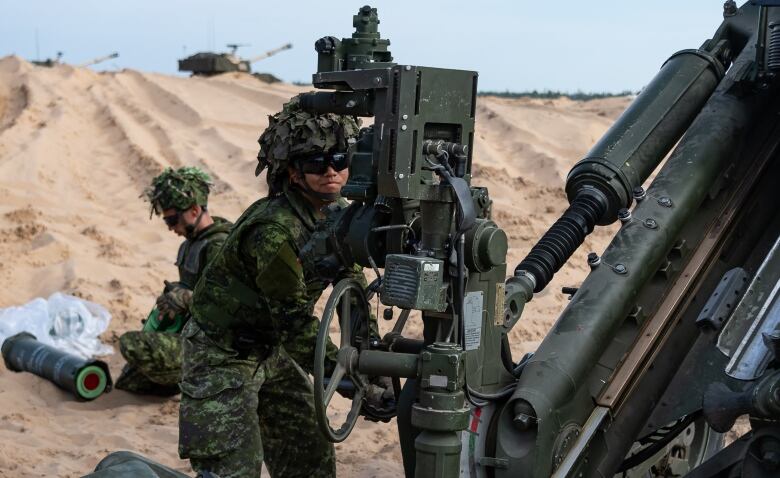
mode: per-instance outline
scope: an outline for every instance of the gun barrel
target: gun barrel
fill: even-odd
[[[268,51],[264,53],[251,58],[247,60],[249,63],[253,63],[269,57],[277,54],[278,53],[292,48],[292,43],[288,43],[286,44]]]
[[[74,355],[62,351],[38,341],[34,335],[23,332],[6,339],[2,345],[2,353],[7,369],[18,372],[27,371],[51,381],[60,387],[73,393],[78,397],[85,400],[91,400],[110,390],[112,386],[112,382],[108,366],[104,362],[97,360],[86,360]]]
[[[113,53],[95,58],[91,60],[78,65],[78,67],[85,67],[100,63],[109,59],[117,58],[119,56],[118,52],[113,52]]]

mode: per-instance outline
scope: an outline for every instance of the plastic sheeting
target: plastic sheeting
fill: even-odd
[[[37,298],[27,304],[0,309],[0,344],[8,337],[24,331],[35,335],[38,341],[89,360],[95,356],[113,354],[113,348],[101,342],[98,336],[107,330],[111,317],[110,313],[101,305],[72,296],[56,292],[47,299]]]

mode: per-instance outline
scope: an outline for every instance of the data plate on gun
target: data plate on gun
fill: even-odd
[[[482,291],[476,291],[467,293],[464,300],[463,314],[464,318],[464,327],[465,349],[466,351],[478,349],[481,341],[482,321],[484,299]]]

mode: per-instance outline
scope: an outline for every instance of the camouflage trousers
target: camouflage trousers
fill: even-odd
[[[250,355],[243,358],[228,344],[218,343],[210,339],[192,319],[183,329],[183,371],[181,387],[179,453],[182,458],[189,458],[194,471],[207,470],[224,478],[259,478],[263,461],[273,478],[335,478],[335,457],[333,445],[324,438],[318,430],[314,413],[312,385],[305,373],[280,346],[265,356]]]
[[[150,394],[169,396],[179,393],[178,383],[181,377],[181,335],[156,332],[132,331],[124,334],[119,338],[120,351],[127,362],[115,384],[115,388],[137,393]]]

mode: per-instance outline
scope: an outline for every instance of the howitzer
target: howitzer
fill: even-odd
[[[334,442],[345,439],[356,422],[369,376],[381,375],[408,379],[399,400],[398,425],[406,475],[420,477],[775,476],[780,468],[780,385],[777,370],[780,347],[780,213],[775,189],[780,180],[780,84],[780,2],[759,1],[739,7],[727,1],[722,24],[700,48],[674,53],[634,102],[569,174],[565,185],[570,206],[505,281],[507,236],[491,219],[488,190],[470,186],[477,73],[395,64],[379,32],[376,10],[363,6],[353,20],[356,31],[350,39],[323,38],[314,45],[319,55],[313,86],[330,91],[307,94],[301,103],[310,110],[375,117],[351,150],[350,178],[341,193],[354,203],[330,214],[305,251],[328,278],[340,267],[355,262],[375,270],[379,278],[370,287],[384,305],[402,310],[392,333],[373,341],[367,327],[369,306],[366,292],[353,282],[337,283],[323,314],[316,352],[315,398],[321,430]],[[602,255],[589,255],[590,272],[533,356],[514,364],[505,335],[520,322],[524,305],[543,289],[594,228],[620,220],[622,226]],[[338,382],[345,377],[355,383],[353,406],[345,421],[334,429],[326,412]],[[337,315],[340,332],[338,363],[326,387],[324,360],[329,331]],[[742,414],[750,415],[753,431],[723,451],[721,434]],[[422,311],[423,341],[402,337],[409,310]]]

